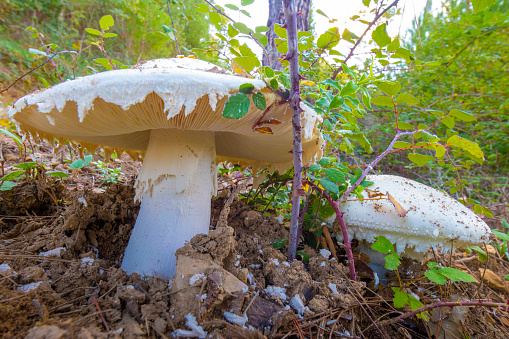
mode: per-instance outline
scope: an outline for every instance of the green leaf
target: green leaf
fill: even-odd
[[[302,257],[302,261],[305,263],[308,263],[310,258],[308,257],[310,256],[303,251],[297,251],[296,254],[296,256],[300,256],[299,255]]]
[[[32,169],[36,167],[37,163],[38,162],[25,162],[17,165],[14,165],[14,167],[19,168],[25,170]]]
[[[394,149],[407,148],[412,146],[412,144],[408,142],[400,141],[396,141],[398,142],[394,143],[393,147]]]
[[[286,245],[287,241],[287,238],[284,238],[277,240],[272,243],[272,247],[277,250],[281,249],[282,248]]]
[[[389,270],[397,270],[401,262],[401,257],[396,253],[392,253],[385,256],[385,260],[386,262],[384,267]]]
[[[6,191],[10,190],[17,185],[17,183],[10,181],[2,181],[4,182],[0,182],[0,191]]]
[[[103,38],[117,37],[118,35],[114,33],[110,33],[108,32],[103,34]]]
[[[56,177],[62,178],[66,178],[70,176],[69,175],[63,172],[59,171],[47,171],[46,174],[49,175]]]
[[[391,253],[395,253],[394,245],[384,236],[377,236],[379,237],[375,237],[376,242],[371,245],[372,249],[381,253],[387,253],[385,254]]]
[[[329,179],[327,178],[322,178],[321,180],[320,178],[320,183],[323,188],[329,191],[334,193],[339,194],[339,189],[338,185]]]
[[[310,166],[308,170],[309,171],[313,172],[318,171],[322,168],[321,167],[319,164],[314,164]]]
[[[355,85],[353,81],[349,81],[342,89],[340,93],[341,96],[346,96],[354,94],[358,89],[358,86]]]
[[[472,0],[472,5],[475,13],[476,12],[477,12],[487,8],[490,7],[496,3],[496,0]]]
[[[73,170],[78,169],[80,169],[89,164],[93,158],[93,156],[89,154],[84,156],[84,159],[79,158],[69,165],[69,168]]]
[[[194,7],[197,12],[202,13],[209,13],[209,7],[207,5],[203,4],[200,4]]]
[[[269,27],[265,26],[258,26],[256,27],[255,28],[255,32],[259,33],[263,33],[268,31],[270,30]]]
[[[506,221],[508,220],[502,219],[503,228],[509,228],[509,223]]]
[[[252,95],[253,102],[257,108],[261,110],[265,110],[266,108],[266,99],[263,93],[259,92],[256,93]]]
[[[106,15],[101,17],[99,23],[102,30],[109,30],[114,24],[114,20],[112,16],[110,15]]]
[[[474,157],[479,158],[484,160],[484,155],[478,144],[469,140],[468,140],[456,135],[455,135],[451,137],[450,137],[447,142],[449,145],[459,147],[467,151],[474,156]]]
[[[41,55],[44,56],[48,56],[48,54],[46,52],[38,50],[39,49],[29,48],[28,51],[31,54]]]
[[[373,31],[372,36],[373,40],[381,47],[384,47],[388,45],[391,41],[391,39],[387,33],[386,26],[385,22],[384,24],[380,25]]]
[[[13,133],[5,129],[0,129],[0,133],[4,134],[8,136],[14,140],[17,145],[20,152],[21,153],[23,153],[25,149],[23,142],[20,137]]]
[[[0,181],[6,181],[15,180],[19,178],[19,177],[25,173],[25,170],[17,170],[8,174],[1,178],[0,177]]]
[[[241,85],[240,84],[239,90],[240,92],[248,95],[252,93],[254,89],[254,85],[250,83],[245,83]]]
[[[329,18],[322,10],[318,9],[317,9],[316,12],[321,15],[327,18],[328,20]]]
[[[485,251],[483,250],[478,246],[471,246],[468,248],[478,253],[478,257],[480,262],[486,262],[488,259],[488,257]]]
[[[251,4],[255,1],[253,0],[241,0],[241,4],[242,6],[246,6]]]
[[[254,68],[260,66],[260,62],[256,56],[240,56],[242,57],[238,57],[234,58],[238,65],[243,68],[246,72],[250,73]]]
[[[262,33],[252,33],[252,37],[256,39],[262,46],[266,46],[268,43],[268,39],[266,35]]]
[[[209,15],[210,22],[216,26],[216,28],[220,27],[221,20],[221,16],[216,12],[210,12]]]
[[[271,88],[274,90],[276,90],[280,87],[279,86],[277,79],[271,79],[269,83]]]
[[[239,119],[243,117],[248,111],[250,106],[250,102],[249,98],[246,94],[242,93],[238,93],[231,96],[230,97],[225,104],[222,116],[229,119]]]
[[[476,117],[472,115],[469,113],[456,109],[452,109],[449,113],[451,115],[459,119],[460,120],[467,122],[471,122],[476,120]]]
[[[394,307],[397,308],[403,308],[408,302],[408,294],[402,291],[397,288],[394,287],[392,288],[395,294],[393,299]]]
[[[377,83],[376,84],[377,88],[386,94],[386,95],[391,96],[395,95],[399,92],[401,88],[401,84],[398,82],[385,81],[381,81]]]
[[[85,28],[85,31],[91,34],[99,36],[101,35],[101,32],[95,29],[91,28]]]
[[[224,6],[230,9],[235,11],[239,10],[239,7],[235,6],[237,5],[229,4],[225,4]]]
[[[371,104],[374,104],[379,106],[383,106],[394,107],[394,104],[392,99],[390,98],[392,97],[384,96],[379,96],[371,99]]]
[[[492,230],[492,233],[495,234],[498,239],[505,241],[509,241],[509,235],[496,230]]]
[[[410,153],[408,156],[409,160],[421,167],[425,165],[430,161],[434,160],[435,158],[432,156],[415,153],[416,154]]]
[[[346,181],[345,176],[343,172],[336,168],[326,168],[325,171],[326,176],[332,181],[336,183],[345,183]]]
[[[450,129],[454,128],[455,124],[455,119],[453,117],[449,116],[446,116],[442,118],[441,121],[444,125]]]
[[[247,27],[244,23],[238,22],[237,22],[233,24],[234,27],[240,31],[240,32],[244,34],[248,34],[253,32],[253,30]]]
[[[411,105],[415,105],[419,104],[419,100],[410,94],[402,93],[397,97],[396,102],[397,104],[404,103]]]
[[[334,47],[338,44],[340,40],[340,36],[336,33],[332,31],[326,31],[326,32],[320,35],[317,41],[317,47],[320,48],[330,49]]]
[[[438,273],[437,274],[437,270],[433,269],[425,272],[424,275],[432,282],[436,283],[440,285],[444,285],[447,281],[447,278]]]
[[[458,269],[457,269],[450,267],[443,267],[437,272],[440,274],[444,276],[450,280],[455,282],[459,281],[470,282],[477,282],[477,281],[474,277],[469,274]]]
[[[505,280],[509,280],[509,274],[504,277]]]

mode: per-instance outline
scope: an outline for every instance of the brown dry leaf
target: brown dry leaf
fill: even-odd
[[[384,195],[384,194],[379,192],[375,190],[371,190],[366,188],[364,189],[367,193],[369,198],[374,198],[379,197]]]
[[[408,212],[408,210],[404,209],[395,199],[388,191],[386,194],[389,200],[394,206],[401,217],[405,217]]]
[[[480,275],[483,279],[483,280],[487,282],[490,287],[500,290],[504,291],[505,293],[509,294],[509,283],[492,271],[488,269],[485,270],[481,268],[479,270]]]
[[[271,128],[269,127],[255,127],[254,130],[261,133],[268,134],[274,134]]]

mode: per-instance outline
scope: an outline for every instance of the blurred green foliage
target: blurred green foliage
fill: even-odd
[[[75,51],[80,53],[76,70],[76,76],[83,75],[105,70],[91,60],[104,57],[99,49],[89,46],[95,37],[85,32],[85,28],[98,26],[99,18],[109,14],[114,18],[115,24],[110,31],[119,35],[115,38],[105,40],[105,48],[112,59],[118,60],[127,65],[133,65],[140,61],[163,57],[174,57],[178,54],[174,40],[175,34],[180,45],[187,49],[181,49],[181,54],[186,54],[193,48],[199,48],[208,37],[209,25],[204,15],[195,11],[194,7],[200,0],[177,1],[149,0],[2,0],[0,6],[0,83],[8,84],[31,69],[41,64],[47,57],[40,55],[35,55],[28,52],[29,47],[41,50],[46,49],[43,44],[54,44],[58,46],[52,52],[64,50]],[[28,91],[43,85],[42,76],[50,85],[60,81],[50,62],[27,77],[17,89]],[[74,63],[71,54],[60,54],[54,61],[64,79],[72,78],[72,68]],[[32,36],[33,32],[26,31],[26,27],[33,27],[42,34],[41,39]],[[172,32],[174,24],[176,33]],[[170,19],[168,7],[171,13]]]

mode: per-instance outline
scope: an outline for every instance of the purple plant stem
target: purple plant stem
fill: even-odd
[[[292,212],[290,228],[288,259],[291,263],[295,258],[299,237],[298,236],[300,203],[302,192],[302,150],[301,129],[300,86],[299,82],[300,78],[299,71],[299,58],[297,34],[297,16],[295,2],[294,0],[283,0],[284,4],[284,11],[287,30],[287,34],[288,52],[285,59],[289,61],[289,68],[291,84],[290,97],[289,101],[292,114],[293,136],[293,143],[294,173],[292,186],[293,190],[292,207]]]
[[[316,190],[320,192],[326,199],[334,210],[336,214],[336,217],[340,224],[341,228],[348,261],[350,273],[351,280],[356,281],[355,264],[352,250],[351,245],[347,231],[346,225],[343,218],[344,213],[340,211],[338,202],[333,199],[326,192],[316,185],[308,181],[308,184]]]

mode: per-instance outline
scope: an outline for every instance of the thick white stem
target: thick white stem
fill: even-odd
[[[215,137],[213,132],[184,131],[172,129],[151,130],[150,141],[136,185],[136,199],[141,201],[140,211],[123,258],[122,267],[128,274],[137,273],[170,279],[175,273],[176,264],[175,251],[181,247],[195,235],[201,233],[208,233],[210,221],[211,199],[216,190]]]

